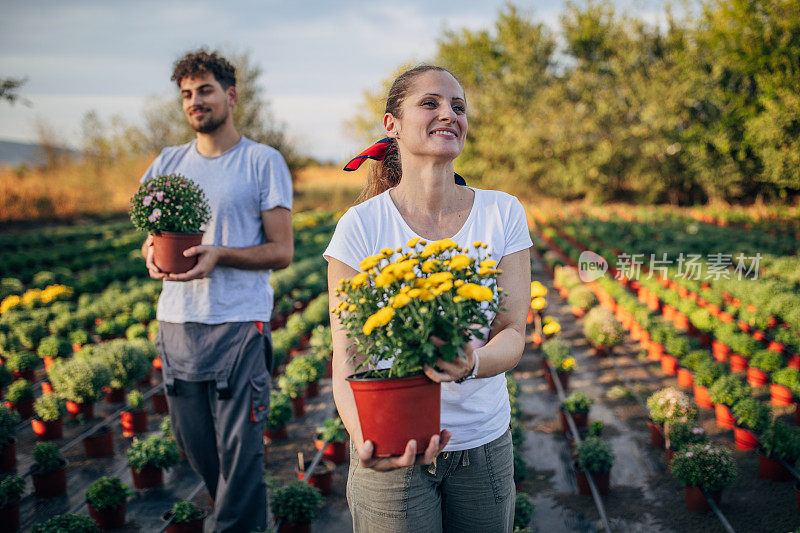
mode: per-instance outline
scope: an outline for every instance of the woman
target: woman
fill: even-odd
[[[380,160],[362,194],[363,202],[349,209],[339,222],[326,252],[331,308],[339,304],[335,289],[341,279],[356,276],[360,260],[385,248],[394,248],[418,236],[429,241],[450,238],[465,249],[478,239],[488,245],[502,272],[497,283],[504,289],[502,309],[493,320],[488,344],[474,339],[462,347],[465,357],[424,369],[430,379],[442,383],[441,434],[433,436],[426,450],[418,450],[416,441],[409,441],[402,457],[374,458],[372,443],[363,440],[352,392],[346,380],[358,363],[349,357],[350,340],[334,315],[331,319],[334,345],[333,382],[335,402],[357,452],[351,454],[347,493],[355,532],[512,531],[514,511],[513,453],[509,429],[510,409],[504,372],[514,367],[522,355],[530,280],[529,237],[524,210],[517,199],[504,193],[459,186],[454,178],[453,161],[463,150],[467,129],[466,100],[462,87],[450,72],[440,67],[420,66],[399,75],[389,91],[383,123],[389,141],[365,151]],[[432,337],[434,345],[443,342]]]

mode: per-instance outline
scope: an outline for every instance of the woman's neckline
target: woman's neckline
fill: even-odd
[[[401,222],[405,229],[415,237],[431,241],[440,240],[420,235],[412,229],[401,213],[390,193],[395,187],[393,187],[384,192],[391,209],[395,215]],[[472,204],[468,215],[459,229],[452,236],[444,237],[452,240],[456,240],[469,224],[472,220],[477,209],[478,195],[476,189],[468,186],[460,186],[471,190],[473,194]]]

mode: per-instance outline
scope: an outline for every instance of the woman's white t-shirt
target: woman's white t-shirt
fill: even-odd
[[[510,423],[510,407],[505,374],[500,374],[492,377],[471,380],[460,384],[442,382],[441,407],[441,427],[450,431],[452,436],[444,451],[455,451],[475,448],[499,438],[508,428]],[[412,238],[419,236],[408,226],[388,193],[391,189],[349,209],[340,219],[330,242],[323,254],[327,259],[334,258],[357,270],[361,261],[368,256],[378,254],[382,249],[403,246]],[[451,238],[458,246],[474,251],[472,243],[477,240],[487,243],[491,258],[499,262],[505,256],[532,246],[524,209],[518,199],[504,192],[471,188],[475,194],[470,214],[460,230]],[[484,342],[473,338],[473,346],[478,347]]]

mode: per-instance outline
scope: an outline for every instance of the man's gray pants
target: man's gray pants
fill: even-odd
[[[246,532],[266,529],[267,499],[263,460],[263,437],[269,406],[270,376],[266,369],[271,346],[268,339],[258,331],[253,323],[236,323],[213,326],[198,324],[161,324],[157,343],[163,359],[167,396],[174,435],[179,446],[184,450],[191,465],[202,477],[213,501],[217,532]],[[187,371],[186,359],[215,361],[214,371],[216,375],[203,381],[195,380],[200,374]],[[224,348],[225,353],[207,354],[215,349]],[[196,350],[206,353],[185,353]]]

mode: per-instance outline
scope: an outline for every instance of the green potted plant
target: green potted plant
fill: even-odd
[[[101,477],[90,486],[86,493],[86,500],[90,516],[102,530],[121,528],[125,524],[126,504],[127,500],[131,493],[130,489],[117,477]]]
[[[597,298],[593,292],[583,285],[578,285],[569,292],[567,299],[567,303],[571,306],[571,311],[575,317],[582,317],[593,307],[598,303]]]
[[[470,257],[449,238],[428,243],[416,238],[406,243],[407,252],[401,253],[388,248],[358,264],[362,272],[347,280],[343,280],[337,288],[341,301],[332,312],[350,336],[357,339],[353,357],[362,359],[354,374],[348,378],[354,397],[364,439],[374,443],[374,456],[381,457],[402,454],[409,439],[416,439],[419,449],[425,449],[431,436],[440,433],[440,384],[432,381],[422,372],[426,364],[435,365],[439,359],[450,361],[463,356],[461,346],[472,338],[486,339],[485,331],[490,325],[488,317],[499,310],[501,291],[497,286],[498,270],[481,242],[472,243],[471,249],[477,257]],[[445,343],[437,348],[429,339],[434,334]],[[395,413],[391,420],[377,414],[388,409]],[[404,401],[408,394],[413,394],[415,402]],[[391,363],[388,369],[380,369],[381,362]]]
[[[133,226],[153,235],[154,262],[161,271],[174,274],[187,272],[197,263],[197,257],[185,258],[182,253],[187,249],[202,244],[202,234],[201,229],[210,219],[210,208],[205,194],[195,182],[178,174],[155,176],[142,184],[131,199],[130,215]]]
[[[333,352],[332,337],[330,326],[318,325],[312,331],[311,339],[309,343],[312,351],[312,355],[315,359],[324,363],[324,372],[323,377],[328,378],[332,377],[332,356]]]
[[[546,341],[542,344],[542,349],[546,363],[555,370],[563,390],[566,392],[569,387],[569,377],[577,366],[575,359],[569,356],[569,345],[563,340],[559,338],[554,338]],[[549,370],[549,368],[545,368],[545,376],[548,388],[552,393],[556,391],[555,383]]]
[[[678,386],[687,389],[693,389],[694,383],[693,373],[701,363],[711,363],[712,359],[710,352],[703,350],[693,350],[680,359],[677,374]]]
[[[679,360],[686,356],[690,351],[692,347],[691,342],[687,336],[676,332],[676,333],[668,337],[665,343],[665,351],[660,360],[662,371],[667,375],[675,375],[677,371]]]
[[[73,352],[77,352],[83,346],[90,343],[92,339],[89,333],[84,329],[80,328],[70,331],[68,334],[68,339],[72,346]]]
[[[740,372],[745,371],[748,367],[748,360],[760,349],[760,343],[749,334],[741,333],[737,333],[732,335],[729,341],[729,345],[732,351],[729,356],[730,372]]]
[[[326,419],[317,429],[317,437],[315,441],[315,445],[318,450],[324,447],[323,458],[331,461],[336,464],[341,464],[345,462],[347,458],[347,441],[349,436],[341,420],[338,417]]]
[[[713,410],[714,406],[709,393],[709,388],[724,372],[722,365],[707,361],[703,361],[698,364],[695,370],[693,390],[695,402],[699,407]]]
[[[785,366],[785,359],[783,355],[776,352],[765,350],[760,350],[755,352],[750,361],[747,370],[747,381],[753,387],[761,387],[769,385],[769,375]]]
[[[622,328],[611,313],[607,310],[601,307],[596,307],[587,313],[584,323],[584,334],[594,348],[597,356],[605,356],[610,354],[613,347],[621,343],[624,335]]]
[[[534,511],[534,504],[532,503],[528,494],[523,492],[517,492],[515,497],[514,532],[520,532],[527,531],[526,529],[530,521]]]
[[[272,512],[275,516],[277,522],[285,524],[279,531],[286,533],[309,531],[308,526],[317,518],[323,499],[318,489],[298,481],[293,481],[273,492],[270,502]]]
[[[577,446],[577,461],[575,465],[575,470],[579,494],[586,495],[591,494],[586,473],[590,473],[600,494],[607,494],[610,489],[609,485],[610,473],[615,457],[610,445],[599,437],[592,436],[585,439]]]
[[[125,390],[134,386],[146,376],[151,364],[151,360],[147,356],[134,342],[123,339],[119,339],[98,345],[91,358],[106,365],[111,372],[111,378],[109,384],[110,390],[105,399],[110,403],[116,403],[125,399]],[[83,354],[79,354],[75,357],[81,358]]]
[[[751,395],[751,390],[749,386],[736,376],[732,374],[726,374],[717,379],[709,389],[709,395],[715,406],[716,422],[718,427],[722,428],[733,429],[735,425],[735,420],[731,411],[731,407],[741,400]]]
[[[800,428],[791,427],[780,419],[776,419],[761,436],[761,446],[758,452],[759,464],[759,478],[774,481],[789,481],[794,479],[792,474],[784,465],[783,461],[790,465],[795,464],[800,454]]]
[[[184,500],[180,500],[174,504],[171,510],[163,514],[162,518],[167,524],[166,533],[202,533],[205,513],[192,502]]]
[[[4,405],[0,404],[0,472],[6,472],[13,471],[16,467],[16,428],[20,420],[18,413]]]
[[[771,404],[778,406],[787,406],[791,405],[794,399],[800,397],[800,371],[794,368],[787,367],[774,372],[771,377],[772,381],[770,386]]]
[[[7,354],[5,363],[7,367],[12,373],[15,379],[24,379],[30,382],[35,381],[35,369],[39,366],[40,362],[39,358],[33,353],[24,351],[15,351]]]
[[[695,419],[697,415],[697,409],[688,395],[677,389],[669,387],[657,391],[648,398],[647,403],[651,421],[649,423],[651,445],[657,448],[663,448],[668,447],[664,436],[668,434],[669,424],[676,422],[687,422]]]
[[[297,379],[287,375],[282,375],[277,379],[277,384],[281,392],[287,396],[290,400],[292,405],[294,416],[299,418],[305,415],[305,399],[304,395],[305,389],[305,384]]]
[[[668,463],[672,461],[675,452],[690,444],[703,444],[708,442],[708,437],[704,429],[696,426],[691,422],[682,422],[678,421],[669,424],[667,435],[669,445],[666,449]]]
[[[310,354],[305,356],[298,356],[292,359],[286,366],[285,371],[285,375],[297,381],[305,384],[307,397],[312,398],[318,395],[318,382],[321,377],[319,366]]]
[[[34,464],[31,469],[31,474],[35,491],[35,495],[40,498],[45,498],[58,496],[66,493],[66,461],[61,456],[58,447],[54,444],[50,442],[42,442],[35,445],[33,452]]]
[[[277,390],[270,391],[270,411],[267,418],[266,433],[267,437],[272,440],[283,439],[287,438],[286,426],[291,419],[292,415],[292,407],[289,396]]]
[[[55,359],[69,356],[73,351],[71,343],[67,340],[56,335],[52,335],[42,339],[37,348],[37,353],[43,360],[47,370]]]
[[[0,364],[0,399],[4,398],[3,397],[3,390],[15,380],[12,374],[5,364]]]
[[[22,419],[27,419],[33,416],[33,409],[34,397],[33,390],[29,382],[24,379],[19,379],[10,385],[6,394],[6,398],[5,403],[6,407],[16,410]]]
[[[66,400],[66,407],[72,420],[81,415],[87,418],[94,418],[94,403],[104,396],[104,388],[110,384],[111,378],[111,372],[102,362],[88,359],[81,359],[76,357],[68,360],[61,360],[54,362],[48,374],[56,395]]]
[[[737,478],[737,471],[736,466],[729,452],[722,448],[708,444],[689,444],[674,454],[674,458],[670,464],[670,469],[676,479],[684,485],[684,491],[686,506],[688,510],[696,512],[706,512],[711,509],[703,493],[707,491],[718,504],[721,499],[721,490],[732,483]]]
[[[120,414],[121,425],[123,429],[122,434],[126,437],[131,437],[137,434],[147,432],[147,412],[143,407],[144,398],[141,392],[137,390],[132,390],[127,397],[127,406]]]
[[[100,533],[97,525],[91,518],[83,515],[73,514],[57,515],[41,523],[34,525],[32,529],[32,533]]]
[[[39,440],[47,441],[61,439],[63,435],[63,416],[65,412],[65,408],[63,400],[52,394],[44,394],[34,401],[34,410],[36,415],[31,421],[33,431]]]
[[[19,528],[19,506],[20,500],[25,488],[25,483],[22,478],[14,476],[9,476],[0,481],[0,524],[3,524],[7,531],[17,531]]]
[[[759,444],[758,434],[764,432],[770,424],[772,420],[772,413],[770,407],[766,404],[754,398],[744,398],[736,403],[733,407],[732,411],[737,423],[734,428],[736,448],[740,450],[755,450]]]
[[[565,412],[570,414],[575,424],[577,429],[585,429],[588,425],[588,414],[592,404],[593,400],[583,392],[576,391],[569,394],[561,404],[559,412],[562,430],[565,433],[569,433],[569,428]]]
[[[135,488],[140,489],[154,488],[163,484],[163,469],[177,465],[180,460],[179,448],[174,440],[156,435],[152,435],[143,440],[135,438],[126,454],[133,477]]]

